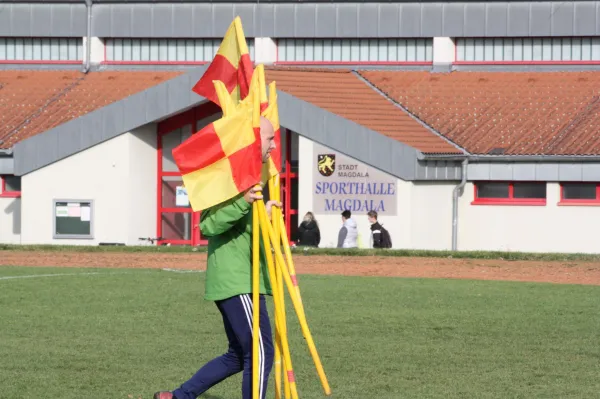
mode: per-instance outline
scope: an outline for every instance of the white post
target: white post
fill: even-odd
[[[104,61],[105,55],[105,47],[104,43],[102,39],[97,37],[91,37],[91,65],[97,65]],[[83,50],[87,49],[86,48],[87,42],[87,37],[83,37]],[[87,53],[85,50],[83,56],[83,61],[86,62]]]
[[[434,66],[439,65],[452,65],[456,60],[456,47],[453,38],[447,37],[433,37],[433,62]]]
[[[263,64],[267,65],[274,64],[277,60],[277,44],[275,40],[269,37],[258,37],[254,39],[255,53],[254,60],[256,64]]]

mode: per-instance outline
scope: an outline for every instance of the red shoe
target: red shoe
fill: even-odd
[[[156,392],[153,397],[153,399],[176,399],[171,392],[163,391],[159,392]]]

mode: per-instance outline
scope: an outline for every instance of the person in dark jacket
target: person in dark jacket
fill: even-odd
[[[307,246],[318,247],[321,239],[319,227],[317,222],[312,212],[307,212],[303,220],[298,229],[298,246]]]
[[[383,231],[381,224],[377,221],[378,215],[376,211],[371,210],[367,213],[368,219],[371,224],[371,240],[372,248],[386,248],[385,241]]]

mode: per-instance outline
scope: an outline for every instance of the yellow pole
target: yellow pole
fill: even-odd
[[[271,226],[267,218],[266,209],[264,201],[258,199],[259,217],[263,242],[271,284],[276,287],[277,282],[273,259],[270,248],[270,244],[268,232],[265,226]],[[284,366],[287,373],[287,377],[289,381],[292,399],[298,399],[297,387],[295,381],[287,336],[287,334],[280,334],[283,354]],[[278,290],[272,288],[276,321],[276,323],[278,318],[280,324],[284,318],[281,297]],[[274,248],[277,252],[277,247]]]
[[[280,216],[279,221],[279,231],[281,236],[288,267],[290,275],[291,280],[295,287],[300,304],[302,304],[302,300],[299,286],[296,273],[290,248],[289,243],[287,240],[287,234],[283,220],[283,216]],[[273,227],[277,233],[277,227],[274,222]]]
[[[296,291],[286,267],[282,267],[283,276],[299,320],[302,331],[307,343],[310,352],[314,362],[326,396],[331,394],[331,390],[326,377],[323,367],[307,323],[303,308],[297,296]],[[266,209],[263,201],[258,204],[261,214],[261,231],[263,231],[263,242],[268,241],[264,238],[267,231],[273,245],[275,252],[276,258],[281,265],[285,264],[280,247],[275,240],[275,236],[272,225],[266,218]],[[268,253],[271,251],[265,251]]]
[[[252,389],[253,399],[261,399],[259,396],[259,336],[260,332],[259,315],[259,294],[260,286],[259,282],[260,274],[260,267],[259,220],[259,209],[256,200],[253,204],[253,238],[252,277],[253,311],[253,324],[252,371]]]
[[[281,344],[280,340],[282,335],[287,333],[284,328],[285,320],[285,308],[283,308],[284,319],[282,320],[276,317],[275,330],[276,330],[275,353],[274,363],[275,367],[275,399],[281,399],[282,385],[282,377]],[[276,270],[276,282],[272,280],[272,289],[278,293],[282,306],[284,306],[283,283],[280,269],[280,265],[276,262],[275,268]],[[279,196],[275,186],[275,180],[276,176],[268,180],[270,197],[274,200],[279,201]],[[279,209],[272,209],[273,220],[276,221],[277,211]],[[284,378],[284,383],[287,383],[287,379]],[[288,395],[289,393],[289,386],[288,388]]]
[[[287,266],[284,264],[280,264],[276,261],[276,269],[278,286],[280,291],[280,295],[282,307],[282,313],[284,317],[282,324],[283,332],[287,337],[287,322],[285,304],[285,291],[281,268]],[[274,209],[276,217],[271,218],[282,227],[284,231],[280,234],[283,240],[287,240],[287,233],[285,229],[285,224],[282,215],[282,211],[279,207]],[[272,177],[273,185],[274,199],[279,202],[281,202],[280,180],[280,176],[277,175]],[[286,399],[291,399],[291,394],[288,376],[288,370],[284,369],[284,394]]]

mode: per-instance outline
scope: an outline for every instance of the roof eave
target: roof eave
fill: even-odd
[[[460,161],[467,159],[471,162],[600,162],[600,155],[474,155],[470,154],[460,155],[428,154],[419,153],[418,160],[433,161]]]

